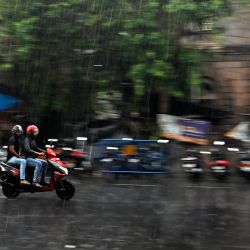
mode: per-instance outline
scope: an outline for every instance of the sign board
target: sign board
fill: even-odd
[[[239,140],[247,142],[250,141],[250,122],[242,121],[244,122],[241,122],[231,130],[228,132],[224,135],[230,138]]]
[[[173,139],[185,142],[190,142],[199,144],[204,145],[208,144],[209,129],[210,123],[205,121],[188,119],[170,115],[162,114],[158,114],[157,117],[157,121],[160,128],[161,134],[161,136],[171,139]]]

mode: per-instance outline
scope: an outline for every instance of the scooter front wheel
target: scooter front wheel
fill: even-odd
[[[56,189],[56,193],[59,198],[63,200],[67,200],[71,199],[74,195],[75,191],[75,189],[74,185],[69,182],[70,181],[65,180],[61,180],[60,183]]]

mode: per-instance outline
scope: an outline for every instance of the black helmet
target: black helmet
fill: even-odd
[[[21,126],[20,125],[16,125],[11,129],[13,130],[11,130],[13,134],[22,134],[23,132],[23,130]]]

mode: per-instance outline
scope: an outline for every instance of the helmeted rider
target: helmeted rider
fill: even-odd
[[[32,164],[33,165],[37,164],[41,166],[41,170],[40,175],[41,173],[40,180],[39,180],[41,185],[49,185],[45,182],[45,178],[48,164],[46,160],[43,160],[36,157],[41,156],[43,156],[45,151],[39,148],[36,143],[35,139],[38,134],[39,134],[39,130],[37,126],[33,125],[29,125],[26,130],[26,136],[23,142],[22,153],[25,157],[26,155],[28,165]]]
[[[25,185],[30,185],[30,182],[27,181],[25,172],[27,163],[25,157],[20,154],[21,149],[20,146],[20,141],[22,137],[23,133],[23,130],[21,126],[19,125],[15,125],[12,129],[12,135],[9,139],[7,153],[7,163],[16,164],[20,165],[20,184]]]

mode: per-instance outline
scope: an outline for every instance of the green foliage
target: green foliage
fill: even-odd
[[[0,71],[6,71],[12,68],[12,64],[8,63],[2,63],[4,64],[0,64]]]
[[[168,13],[175,14],[173,15],[179,14],[180,19],[185,20],[193,20],[200,21],[205,20],[208,18],[215,18],[219,16],[220,15],[227,14],[229,10],[229,1],[223,0],[209,0],[205,1],[187,0],[170,0],[169,3],[164,6],[164,10]]]
[[[0,15],[1,19],[0,42],[1,59],[0,70],[18,69],[15,78],[28,96],[34,96],[34,106],[29,107],[42,114],[49,108],[58,112],[69,122],[82,118],[87,109],[92,114],[91,100],[93,91],[99,88],[110,88],[111,84],[113,89],[118,89],[120,83],[128,79],[135,85],[135,95],[144,96],[149,87],[155,90],[164,88],[172,95],[183,96],[189,89],[190,85],[199,84],[199,66],[203,58],[203,52],[181,49],[177,42],[187,22],[195,22],[200,24],[209,18],[214,19],[226,12],[226,0],[210,0],[206,1],[186,0],[150,0],[144,1],[122,0],[104,0],[100,1],[78,0],[64,0],[46,1],[38,0],[6,1],[0,0]],[[93,66],[97,64],[102,65],[101,69]]]

